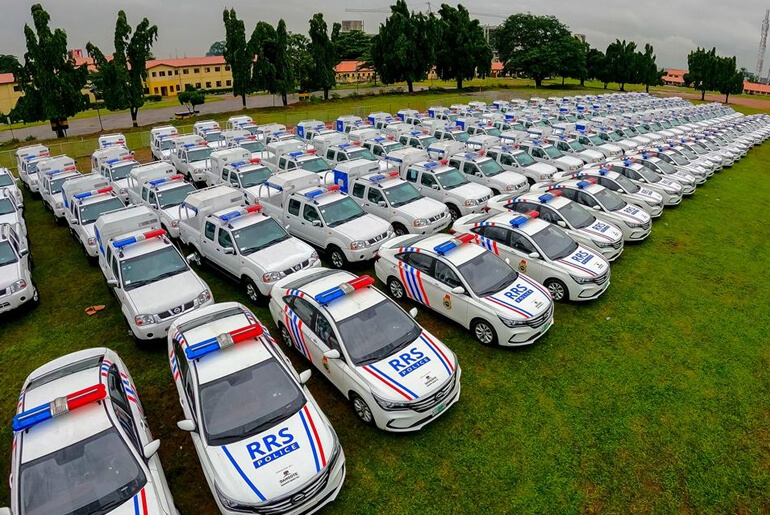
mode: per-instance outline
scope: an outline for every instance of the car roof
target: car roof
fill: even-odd
[[[484,249],[476,245],[466,244],[461,244],[442,256],[446,260],[455,265],[460,265],[469,261],[485,251]],[[441,244],[455,239],[452,235],[439,233],[419,240],[409,245],[405,248],[414,248],[426,251],[432,255],[436,255],[434,248]]]
[[[332,301],[325,305],[327,311],[335,321],[340,321],[380,303],[386,297],[376,289],[370,287],[354,291]],[[315,298],[319,294],[355,279],[357,276],[347,271],[337,270],[330,273],[320,274],[312,280],[304,284],[300,289],[305,295]]]
[[[578,183],[584,181],[584,179],[571,179],[566,181],[558,183],[558,186],[564,186],[574,189],[582,191],[586,191],[590,193],[594,193],[604,188],[602,186],[595,183],[591,183],[588,187],[582,188],[578,187]]]
[[[499,213],[491,216],[486,219],[485,222],[490,222],[500,226],[507,227],[514,231],[521,232],[527,235],[531,235],[537,233],[548,225],[548,223],[538,218],[530,218],[520,226],[513,226],[509,223],[513,219],[520,216],[527,216],[520,213]]]
[[[538,198],[549,193],[533,193],[529,192],[518,196],[514,195],[510,202],[517,199],[544,205],[557,209],[559,209],[570,202],[572,201],[561,196],[550,194],[553,196],[545,204]]]

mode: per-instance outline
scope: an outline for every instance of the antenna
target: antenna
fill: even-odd
[[[761,37],[757,54],[756,73],[755,81],[759,82],[760,81],[762,70],[763,72],[764,59],[766,51],[768,29],[770,26],[770,9],[766,9],[765,16],[762,24],[761,33]]]

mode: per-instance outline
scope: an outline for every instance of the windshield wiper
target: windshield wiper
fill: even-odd
[[[252,247],[248,247],[244,249],[241,249],[241,253],[245,255],[249,255],[253,253],[274,245],[283,241],[284,241],[290,237],[288,234],[278,238],[270,241],[264,244],[257,246]]]

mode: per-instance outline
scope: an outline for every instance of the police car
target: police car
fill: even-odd
[[[384,244],[379,253],[380,257],[375,264],[376,275],[387,287],[392,296],[399,300],[409,298],[430,308],[470,330],[477,341],[488,346],[517,346],[531,344],[547,332],[553,323],[554,305],[548,290],[527,276],[518,272],[496,255],[482,247],[470,243],[476,240],[475,235],[467,234],[455,238],[445,233],[427,237],[411,236],[400,237]]]
[[[449,158],[449,165],[464,173],[469,181],[485,186],[491,189],[494,195],[502,193],[522,193],[528,190],[529,186],[527,178],[523,175],[514,171],[507,171],[494,159],[486,155],[485,151],[455,154]]]
[[[18,179],[6,168],[0,167],[0,192],[3,192],[3,197],[11,196],[19,209],[23,209],[24,205],[23,196],[21,190],[18,186]]]
[[[97,244],[95,234],[95,221],[104,213],[125,207],[124,203],[115,193],[112,186],[109,186],[106,178],[97,174],[91,174],[69,180],[64,184],[63,196],[67,213],[67,221],[72,235],[80,244],[89,258],[96,258],[98,254]]]
[[[124,363],[114,351],[104,348],[93,348],[69,354],[52,361],[32,372],[24,383],[17,405],[17,413],[13,420],[13,437],[10,480],[11,512],[17,514],[177,514],[157,452],[161,443],[152,437],[142,406],[132,379]]]
[[[503,145],[493,147],[487,150],[487,156],[497,161],[505,170],[517,172],[525,177],[530,184],[537,182],[550,180],[558,170],[555,166],[535,161],[529,154],[520,149],[518,144],[513,145]]]
[[[270,311],[284,342],[294,347],[309,361],[352,403],[355,413],[364,422],[384,430],[399,432],[418,430],[437,418],[458,400],[460,393],[460,367],[453,352],[413,320],[416,310],[409,314],[373,286],[374,279],[366,275],[358,277],[348,272],[321,269],[300,272],[277,283],[271,296]]]
[[[584,164],[582,160],[563,153],[554,146],[550,144],[543,143],[539,140],[521,142],[519,145],[520,149],[526,152],[538,162],[549,164],[561,171],[575,172],[581,169]]]
[[[626,201],[634,204],[640,207],[652,217],[656,218],[662,215],[663,209],[663,199],[660,194],[650,189],[641,187],[637,184],[631,181],[623,175],[613,171],[603,165],[601,166],[590,166],[582,171],[574,174],[566,174],[556,180],[568,179],[595,178],[597,183],[614,192]]]
[[[62,188],[65,181],[82,176],[77,170],[75,166],[69,166],[62,169],[51,170],[44,173],[43,180],[40,189],[40,193],[45,207],[52,212],[54,219],[57,223],[65,219],[66,212],[63,199]]]
[[[512,263],[517,269],[545,286],[555,301],[569,300],[582,301],[598,298],[610,284],[610,265],[599,253],[574,241],[559,227],[538,219],[539,211],[530,211],[525,214],[507,213],[488,215],[470,215],[455,222],[452,229],[456,233],[465,233],[473,235],[476,243]]]
[[[684,171],[675,168],[667,162],[661,159],[656,154],[644,153],[640,155],[628,156],[632,159],[666,179],[679,183],[682,187],[682,195],[691,195],[695,192],[697,181],[694,176]]]
[[[210,490],[221,512],[225,514],[257,513],[286,514],[312,513],[335,499],[342,486],[345,475],[345,456],[334,430],[305,385],[310,376],[310,370],[298,374],[263,325],[241,304],[230,302],[212,305],[179,318],[170,328],[168,346],[170,368],[185,418],[177,424],[180,428],[189,432]]]
[[[17,228],[8,224],[1,224],[0,229],[0,313],[4,313],[17,308],[29,302],[33,308],[39,302],[39,295],[31,276],[32,261],[30,256],[28,243],[24,237],[17,232]]]
[[[681,184],[677,182],[661,176],[635,160],[630,159],[622,161],[609,161],[603,166],[607,169],[623,175],[641,186],[657,192],[663,197],[663,206],[673,206],[682,202],[683,189]]]
[[[615,193],[600,185],[596,184],[596,178],[578,180],[572,179],[562,182],[537,184],[532,187],[532,191],[549,192],[560,191],[563,196],[593,210],[596,217],[600,219],[614,224],[622,230],[625,241],[639,241],[645,239],[650,233],[652,224],[650,216],[640,207],[634,204],[628,203]]]
[[[624,248],[623,235],[621,230],[613,224],[596,218],[591,211],[579,204],[561,196],[561,192],[557,190],[550,193],[528,193],[519,196],[513,195],[503,195],[491,198],[488,204],[491,213],[505,213],[509,211],[516,211],[523,214],[532,211],[538,211],[540,219],[557,225],[561,228],[574,240],[584,246],[589,247],[601,253],[606,260],[612,261],[621,255]]]
[[[17,205],[15,197],[12,192],[5,190],[0,190],[0,224],[8,224],[15,228],[19,234],[21,238],[27,239],[27,229],[23,214],[21,207]]]

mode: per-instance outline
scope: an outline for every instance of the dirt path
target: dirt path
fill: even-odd
[[[733,96],[729,98],[729,104],[742,106],[769,111],[770,111],[770,97],[766,98],[761,97],[751,98]],[[665,96],[677,96],[692,100],[701,100],[701,94],[687,91],[674,91],[670,92],[666,91],[660,93]],[[706,101],[724,103],[724,95],[718,94],[707,93],[705,97]]]

